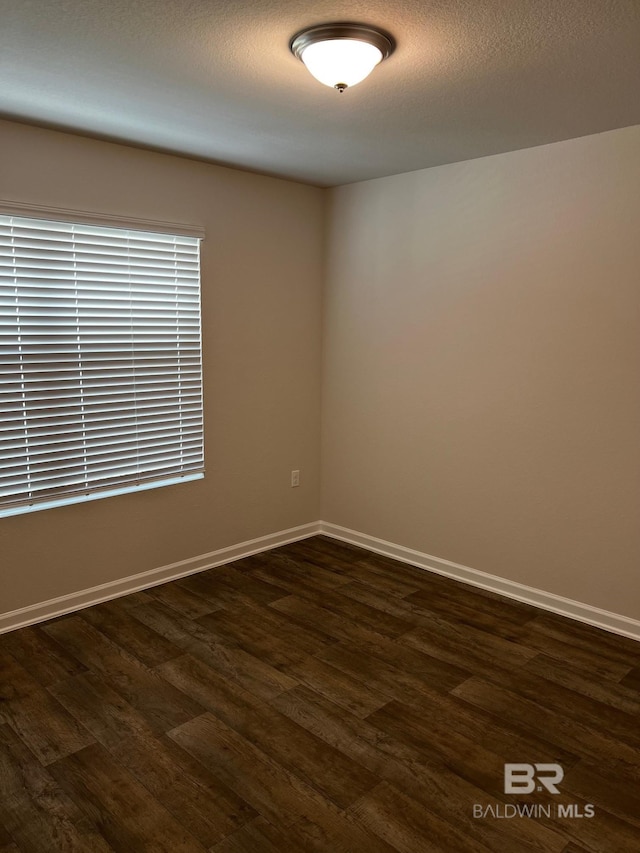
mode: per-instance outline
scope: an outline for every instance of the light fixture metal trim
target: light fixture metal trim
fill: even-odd
[[[378,48],[382,55],[382,61],[392,54],[395,49],[395,42],[392,36],[378,29],[366,25],[343,23],[321,25],[310,27],[302,30],[292,37],[290,44],[290,49],[295,56],[300,59],[305,48],[319,41],[350,39],[367,42]]]
[[[343,22],[313,26],[300,31],[292,37],[289,47],[292,53],[305,64],[314,77],[327,85],[331,85],[341,93],[348,87],[347,77],[343,78],[344,82],[340,82],[340,75],[333,84],[327,81],[325,67],[319,66],[316,58],[316,71],[309,62],[303,55],[307,49],[334,41],[346,44],[350,42],[357,42],[375,49],[380,58],[371,63],[364,62],[364,73],[353,80],[354,84],[365,78],[377,64],[381,62],[393,53],[396,45],[392,36],[384,31],[367,25]],[[323,73],[317,73],[321,68]],[[344,53],[342,58],[344,62]]]

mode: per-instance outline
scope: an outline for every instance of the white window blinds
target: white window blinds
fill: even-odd
[[[0,215],[0,514],[10,514],[12,508],[76,499],[203,474],[203,426],[200,310],[199,239],[194,237]]]

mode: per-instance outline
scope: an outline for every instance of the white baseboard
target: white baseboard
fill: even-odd
[[[325,535],[394,559],[528,604],[635,640],[640,641],[640,621],[512,581],[443,559],[426,554],[364,534],[326,522],[320,522],[320,532]]]
[[[293,542],[308,538],[320,532],[320,522],[314,522],[247,541],[202,555],[104,584],[15,610],[0,615],[0,634],[69,613],[102,602],[129,594],[214,567],[228,563]]]
[[[319,521],[267,535],[182,561],[5,613],[0,615],[0,634],[82,609],[86,607],[142,590],[319,534],[352,544],[425,570],[529,604],[537,607],[635,640],[640,641],[640,621],[534,588],[330,523]]]

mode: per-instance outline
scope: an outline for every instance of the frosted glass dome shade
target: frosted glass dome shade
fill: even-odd
[[[290,51],[304,63],[308,70],[318,81],[341,92],[365,79],[378,64],[389,56],[395,50],[395,42],[391,35],[368,25],[353,23],[335,23],[320,25],[308,28],[297,33],[290,42]]]
[[[333,88],[344,88],[353,86],[365,79],[382,59],[383,55],[379,48],[371,44],[354,39],[332,39],[308,45],[301,53],[301,59],[311,74],[322,83]]]

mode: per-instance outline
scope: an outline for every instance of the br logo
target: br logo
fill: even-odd
[[[514,763],[504,765],[504,793],[509,794],[530,794],[536,790],[542,790],[542,786],[552,794],[560,794],[557,785],[563,780],[564,772],[560,765],[555,763],[541,764]]]

